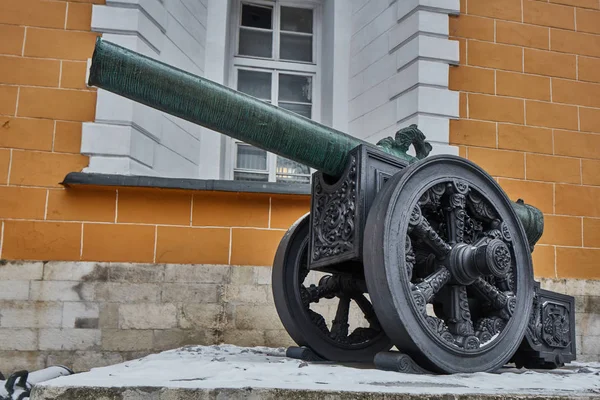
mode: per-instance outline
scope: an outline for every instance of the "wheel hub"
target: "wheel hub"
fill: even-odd
[[[498,278],[505,278],[510,269],[511,263],[511,256],[509,248],[502,240],[497,239],[493,239],[475,246],[462,243],[454,245],[445,263],[450,272],[452,277],[451,282],[456,284],[469,285],[481,276],[492,275]]]

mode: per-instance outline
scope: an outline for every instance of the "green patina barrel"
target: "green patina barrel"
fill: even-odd
[[[98,38],[90,67],[88,85],[98,87],[245,142],[273,153],[309,166],[332,176],[340,176],[344,170],[347,156],[352,149],[366,142],[306,118],[256,99],[204,78],[199,77]]]

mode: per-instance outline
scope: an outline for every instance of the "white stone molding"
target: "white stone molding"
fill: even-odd
[[[193,178],[198,177],[200,158],[200,142],[202,133],[200,127],[103,90],[99,89],[97,101],[95,122],[83,124],[81,153],[90,156],[90,163],[84,172]],[[103,33],[103,39],[199,75],[204,75],[207,15],[207,0],[107,0],[105,5],[94,5],[92,13],[92,31]]]
[[[352,47],[350,102],[350,130],[353,135],[375,142],[387,136],[393,136],[398,129],[416,123],[434,147],[432,154],[446,153],[458,154],[458,147],[449,145],[449,120],[459,117],[459,94],[448,89],[449,66],[459,63],[459,42],[449,40],[449,15],[458,14],[460,9],[459,0],[399,0],[392,3],[382,0],[354,0],[359,3],[354,15],[355,23]]]

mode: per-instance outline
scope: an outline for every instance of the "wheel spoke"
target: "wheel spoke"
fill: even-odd
[[[476,325],[476,335],[479,339],[482,344],[484,344],[492,339],[496,335],[500,333],[504,328],[506,324],[504,320],[498,317],[487,317],[479,320]]]
[[[466,287],[462,285],[454,285],[450,287],[450,317],[448,321],[448,327],[451,333],[461,336],[470,336],[474,334],[474,329],[468,302]]]
[[[421,197],[418,203],[420,207],[425,208],[427,207],[432,208],[437,208],[440,204],[440,200],[444,194],[446,190],[446,186],[443,182],[435,185],[427,190]]]
[[[442,258],[446,257],[451,250],[451,246],[443,240],[431,226],[427,220],[422,214],[419,206],[415,206],[411,215],[409,225],[409,230],[430,247],[433,252],[439,257]]]
[[[488,222],[490,222],[498,218],[498,214],[488,201],[478,194],[473,191],[471,191],[467,197],[467,206],[471,213],[479,219]]]
[[[506,305],[508,300],[508,296],[486,281],[482,278],[478,278],[473,284],[473,288],[475,293],[483,300],[488,301],[493,309],[498,310],[503,309]]]
[[[369,323],[371,328],[377,329],[381,329],[376,315],[373,307],[370,301],[362,294],[358,295],[354,295],[353,300],[355,301],[362,312],[365,318]]]
[[[447,215],[448,229],[448,234],[450,245],[464,242],[465,223],[466,211],[465,212],[466,202],[466,195],[469,190],[469,185],[462,181],[454,181],[452,185],[449,184],[451,194],[448,197],[447,211],[449,211]]]
[[[437,271],[430,275],[421,282],[413,287],[413,290],[418,290],[422,293],[427,303],[431,302],[432,298],[438,293],[440,289],[450,281],[451,277],[449,270],[445,267],[441,266]]]
[[[517,299],[515,295],[511,293],[503,293],[495,287],[484,280],[480,278],[474,282],[473,287],[476,294],[489,302],[493,310],[496,310],[496,315],[506,321],[508,321],[514,313]]]
[[[351,300],[349,296],[341,296],[338,305],[336,313],[335,318],[332,323],[330,334],[332,338],[339,341],[343,341],[348,335],[348,330],[349,326],[348,322],[350,305],[350,300]]]

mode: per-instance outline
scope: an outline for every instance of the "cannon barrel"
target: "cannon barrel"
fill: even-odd
[[[311,167],[335,177],[340,176],[344,170],[349,152],[360,144],[369,144],[361,140],[283,109],[264,102],[204,78],[189,73],[98,38],[96,44],[89,73],[88,85],[95,86],[242,141],[268,151]]]

